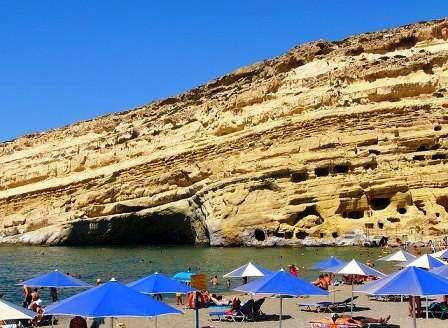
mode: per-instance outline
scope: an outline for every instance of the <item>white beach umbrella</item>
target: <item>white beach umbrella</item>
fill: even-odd
[[[410,262],[404,264],[405,267],[413,266],[422,268],[430,270],[434,268],[442,266],[446,264],[445,262],[438,259],[430,255],[426,254],[425,254]]]
[[[257,265],[254,265],[254,264],[250,262],[228,273],[223,276],[225,278],[232,278],[253,277],[261,277],[266,276],[272,274],[272,271]]]
[[[0,300],[0,320],[13,320],[28,319],[32,319],[37,315],[33,312],[29,310],[11,303],[3,300]]]
[[[437,258],[448,259],[448,249],[444,249],[444,250],[439,251],[432,254],[430,255]]]
[[[385,274],[370,267],[354,259],[349,262],[345,264],[336,267],[325,269],[325,272],[330,272],[336,274],[353,275],[366,276],[385,277]],[[352,278],[351,290],[352,288],[351,299],[351,314],[353,314],[353,290],[354,292],[353,284],[353,280]]]
[[[409,262],[416,259],[417,257],[405,251],[401,250],[400,250],[394,253],[378,259],[378,261],[398,262]]]

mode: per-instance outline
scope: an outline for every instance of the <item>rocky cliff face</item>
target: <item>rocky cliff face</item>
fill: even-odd
[[[392,241],[407,239],[436,239],[448,231],[448,19],[357,36],[338,42],[319,41],[297,47],[280,57],[243,68],[184,94],[122,113],[115,114],[44,133],[29,135],[0,145],[0,242],[60,245],[140,242],[145,243],[201,243],[213,245],[289,245],[337,243],[343,238],[362,238],[375,235],[388,236]]]

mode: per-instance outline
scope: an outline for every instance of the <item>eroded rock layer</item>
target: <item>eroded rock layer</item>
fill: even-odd
[[[277,58],[246,67],[181,95],[125,112],[102,117],[44,133],[26,136],[0,145],[0,242],[60,245],[114,243],[199,243],[215,245],[305,245],[333,243],[375,236],[386,236],[392,241],[407,239],[438,239],[448,231],[448,21],[444,20],[356,36],[339,42],[319,41],[297,47]]]

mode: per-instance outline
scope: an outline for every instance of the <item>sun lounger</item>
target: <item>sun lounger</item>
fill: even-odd
[[[312,303],[299,303],[298,306],[302,308],[305,308],[305,310],[310,311],[314,308],[316,312],[322,312],[326,311],[330,312],[343,311],[350,309],[351,303],[351,298],[348,298],[340,302],[331,302],[327,301]],[[359,296],[354,296],[352,300],[356,300]],[[356,306],[354,302],[353,304],[353,308],[357,307]]]
[[[242,305],[239,310],[231,312],[232,311],[219,311],[209,312],[209,316],[213,319],[222,320],[241,321],[251,321],[255,319],[253,310],[255,304],[254,300],[250,299]]]
[[[350,309],[351,305],[351,301],[352,301],[351,297],[339,302],[335,302],[327,308],[334,311],[340,310],[345,311]],[[354,296],[353,299],[353,301],[357,299],[360,296]],[[353,304],[353,308],[356,308],[356,304],[354,302]]]
[[[440,303],[434,302],[436,303],[431,303],[428,308],[428,313],[434,317],[435,318],[444,319],[445,317],[448,318],[448,305],[447,307],[444,303]]]
[[[309,311],[322,312],[326,311],[330,311],[329,306],[333,305],[335,303],[327,301],[321,301],[323,302],[309,303],[298,303],[299,308],[304,308],[304,310]]]

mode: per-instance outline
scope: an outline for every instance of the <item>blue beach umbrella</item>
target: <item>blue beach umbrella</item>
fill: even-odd
[[[430,272],[434,273],[442,277],[447,278],[448,278],[448,265],[443,265],[445,266],[442,266],[432,269]]]
[[[328,258],[320,261],[314,264],[311,268],[313,270],[323,270],[332,267],[338,266],[346,263],[346,262],[334,256],[332,256]]]
[[[181,272],[177,273],[172,277],[178,281],[183,282],[191,282],[191,276],[194,275],[195,275],[195,273],[188,271],[186,272]]]
[[[60,272],[56,268],[56,270],[40,276],[21,282],[16,285],[25,285],[31,287],[68,288],[88,288],[92,286],[80,280]]]
[[[148,294],[163,294],[178,293],[185,294],[196,291],[194,288],[178,282],[175,280],[167,277],[157,272],[156,273],[133,282],[129,283],[127,286],[141,293]]]
[[[272,273],[272,274],[235,288],[234,290],[237,291],[254,294],[277,295],[280,299],[280,308],[279,327],[281,328],[282,324],[282,300],[283,296],[291,296],[295,297],[302,296],[327,296],[328,292],[318,288],[312,285],[308,282],[302,279],[298,278],[283,270]]]
[[[90,318],[104,318],[108,317],[112,318],[125,317],[141,317],[150,318],[164,315],[177,314],[182,314],[182,312],[164,303],[157,301],[130,288],[113,279],[108,282],[56,303],[45,308],[45,314],[68,316],[80,316]]]
[[[364,293],[371,295],[383,296],[388,295],[405,295],[413,297],[418,296],[435,296],[448,294],[448,279],[441,277],[436,274],[414,266],[409,266],[404,269],[379,280],[365,285],[355,290],[355,292]],[[414,328],[416,327],[415,311],[413,311]]]
[[[261,266],[254,264],[250,262],[228,273],[223,276],[225,278],[233,278],[254,277],[261,277],[269,275],[273,273],[272,271],[265,268]]]

